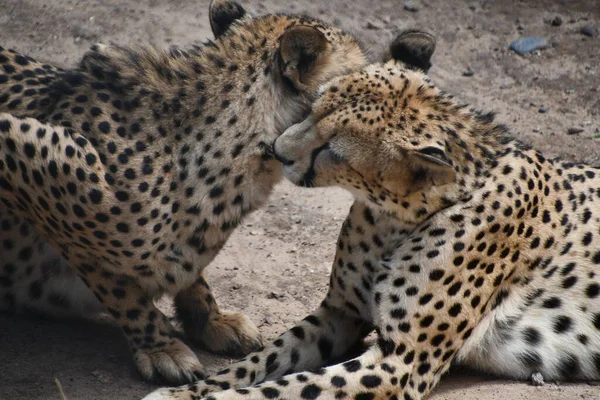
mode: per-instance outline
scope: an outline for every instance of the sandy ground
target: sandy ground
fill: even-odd
[[[482,109],[498,111],[498,119],[510,125],[517,136],[543,150],[546,154],[600,165],[600,37],[586,37],[579,32],[586,23],[600,28],[600,0],[501,0],[460,1],[415,0],[409,4],[419,11],[408,11],[402,1],[357,0],[351,1],[302,1],[266,0],[241,2],[256,13],[281,11],[317,15],[356,34],[375,59],[398,31],[412,26],[427,30],[438,36],[438,47],[431,75],[440,86]],[[302,190],[283,183],[274,193],[267,207],[248,218],[207,272],[221,306],[247,312],[268,339],[272,339],[317,306],[325,294],[336,236],[352,199],[340,190]],[[137,399],[155,387],[141,382],[131,361],[125,340],[111,321],[56,321],[0,315],[0,399],[59,399],[54,380],[59,379],[69,399]],[[211,35],[207,19],[207,0],[0,0],[0,44],[63,67],[73,64],[93,42],[139,43],[149,41],[163,45],[199,43]],[[439,400],[600,399],[600,387],[589,383],[570,384],[552,383],[539,387],[453,370],[429,398]],[[512,40],[525,35],[540,35],[554,45],[550,48],[521,58],[507,49]],[[212,370],[230,361],[202,353],[200,357]],[[558,15],[563,23],[558,27],[548,23]],[[568,136],[568,128],[581,128],[582,132]],[[470,65],[474,75],[462,76]]]

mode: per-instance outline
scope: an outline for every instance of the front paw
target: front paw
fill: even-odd
[[[150,381],[157,381],[175,385],[194,382],[202,379],[207,376],[204,368],[199,361],[195,353],[186,345],[178,339],[168,339],[168,343],[163,345],[146,348],[139,348],[134,351],[134,361],[143,378]]]
[[[226,311],[221,311],[217,314],[211,315],[207,325],[196,332],[187,332],[189,336],[203,344],[208,350],[218,354],[234,357],[242,357],[259,348],[263,345],[262,338],[258,329],[250,319],[242,313]]]

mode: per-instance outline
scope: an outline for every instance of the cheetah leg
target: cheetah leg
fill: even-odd
[[[199,397],[193,386],[171,389],[163,389],[147,396],[144,400],[189,400],[201,398],[209,400],[255,400],[278,399],[318,399],[327,400],[340,399],[373,400],[393,399],[420,400],[432,389],[449,365],[449,358],[421,361],[427,349],[408,349],[405,342],[394,342],[387,338],[380,338],[377,344],[373,345],[366,353],[352,360],[313,372],[304,372],[288,375],[276,381],[271,381],[255,386],[237,390],[231,389]]]
[[[216,353],[230,356],[241,357],[262,346],[262,340],[258,329],[250,319],[242,313],[220,310],[208,285],[202,275],[193,285],[177,294],[175,302],[178,318],[182,323],[187,336],[201,343],[209,350]]]
[[[177,398],[188,399],[192,397],[230,388],[242,388],[272,379],[277,379],[286,374],[294,372],[320,368],[329,361],[341,356],[353,345],[368,333],[364,323],[357,319],[348,317],[335,310],[322,305],[317,310],[263,349],[250,355],[246,358],[218,372],[210,379],[179,388],[171,389],[162,389],[150,395],[147,399]],[[176,393],[178,397],[169,397]]]
[[[179,384],[190,382],[203,375],[202,367],[196,356],[185,344],[175,337],[175,331],[167,320],[152,303],[151,297],[162,289],[156,285],[143,288],[138,284],[142,279],[126,277],[109,271],[136,271],[136,265],[124,265],[125,258],[116,256],[106,250],[107,244],[120,248],[124,243],[109,238],[120,237],[127,241],[131,240],[105,222],[100,229],[83,227],[92,221],[85,220],[87,215],[101,213],[105,219],[117,199],[104,178],[105,172],[95,148],[82,136],[64,128],[41,123],[34,119],[18,119],[11,115],[0,113],[0,201],[11,211],[27,219],[76,269],[79,276],[113,315],[123,330],[131,345],[138,370],[147,379],[160,379]],[[95,195],[87,197],[63,194],[65,183],[66,170],[73,176],[73,170],[80,170],[79,174],[89,180],[84,187],[86,191]],[[81,192],[83,188],[76,185],[73,190]],[[98,227],[93,221],[90,226]]]
[[[104,310],[98,300],[79,278],[68,263],[55,248],[48,243],[25,219],[10,212],[0,203],[0,238],[2,257],[0,264],[0,310],[7,310],[13,312],[31,312],[58,317],[88,317]]]
[[[143,290],[130,278],[117,276],[100,268],[82,264],[77,269],[80,276],[121,327],[129,343],[133,353],[134,361],[141,375],[147,380],[162,380],[181,383],[191,382],[205,376],[204,370],[194,352],[177,337],[177,332],[162,312],[158,310],[152,301]]]

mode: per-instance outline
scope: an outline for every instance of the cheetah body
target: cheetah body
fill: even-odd
[[[93,46],[75,70],[59,70],[9,50],[1,50],[0,101],[0,126],[1,239],[3,259],[0,269],[0,308],[12,310],[27,308],[58,311],[64,314],[100,309],[100,302],[118,322],[130,342],[138,369],[146,379],[160,378],[178,384],[202,376],[204,370],[193,352],[179,340],[171,323],[153,304],[152,299],[165,293],[174,295],[178,317],[188,337],[219,353],[244,354],[262,344],[256,327],[242,314],[219,310],[202,273],[244,216],[259,207],[282,176],[279,164],[271,155],[271,144],[284,129],[305,116],[318,87],[331,78],[363,66],[363,55],[353,37],[313,19],[274,14],[251,19],[237,3],[221,0],[211,2],[211,23],[217,39],[200,47],[166,51],[151,47]]]
[[[283,162],[285,176],[298,186],[339,186],[354,193],[356,200],[341,230],[328,293],[320,308],[264,349],[202,381],[189,386],[159,390],[145,399],[353,399],[358,400],[391,399],[416,400],[427,396],[453,361],[504,377],[524,379],[539,371],[545,379],[562,380],[600,379],[600,168],[548,159],[510,137],[507,128],[494,122],[492,116],[468,108],[437,88],[425,74],[393,59],[400,51],[392,45],[390,62],[370,66],[360,72],[335,79],[323,87],[309,119],[292,127],[275,141],[274,154]],[[373,329],[377,339],[364,354],[349,361],[325,367]]]

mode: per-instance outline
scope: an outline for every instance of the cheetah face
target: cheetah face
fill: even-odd
[[[379,205],[386,199],[398,202],[415,193],[436,188],[454,180],[453,164],[446,153],[445,144],[436,133],[435,128],[428,129],[429,117],[435,111],[426,109],[433,106],[424,102],[421,94],[426,90],[436,91],[422,71],[428,68],[434,41],[425,51],[422,45],[424,39],[434,40],[421,32],[411,31],[395,40],[390,49],[391,60],[386,63],[372,65],[360,72],[334,79],[321,88],[322,93],[313,106],[311,115],[304,121],[289,128],[274,144],[275,155],[282,163],[285,176],[296,185],[308,187],[321,186],[339,186],[349,190],[358,197]],[[420,45],[415,45],[415,34]]]

